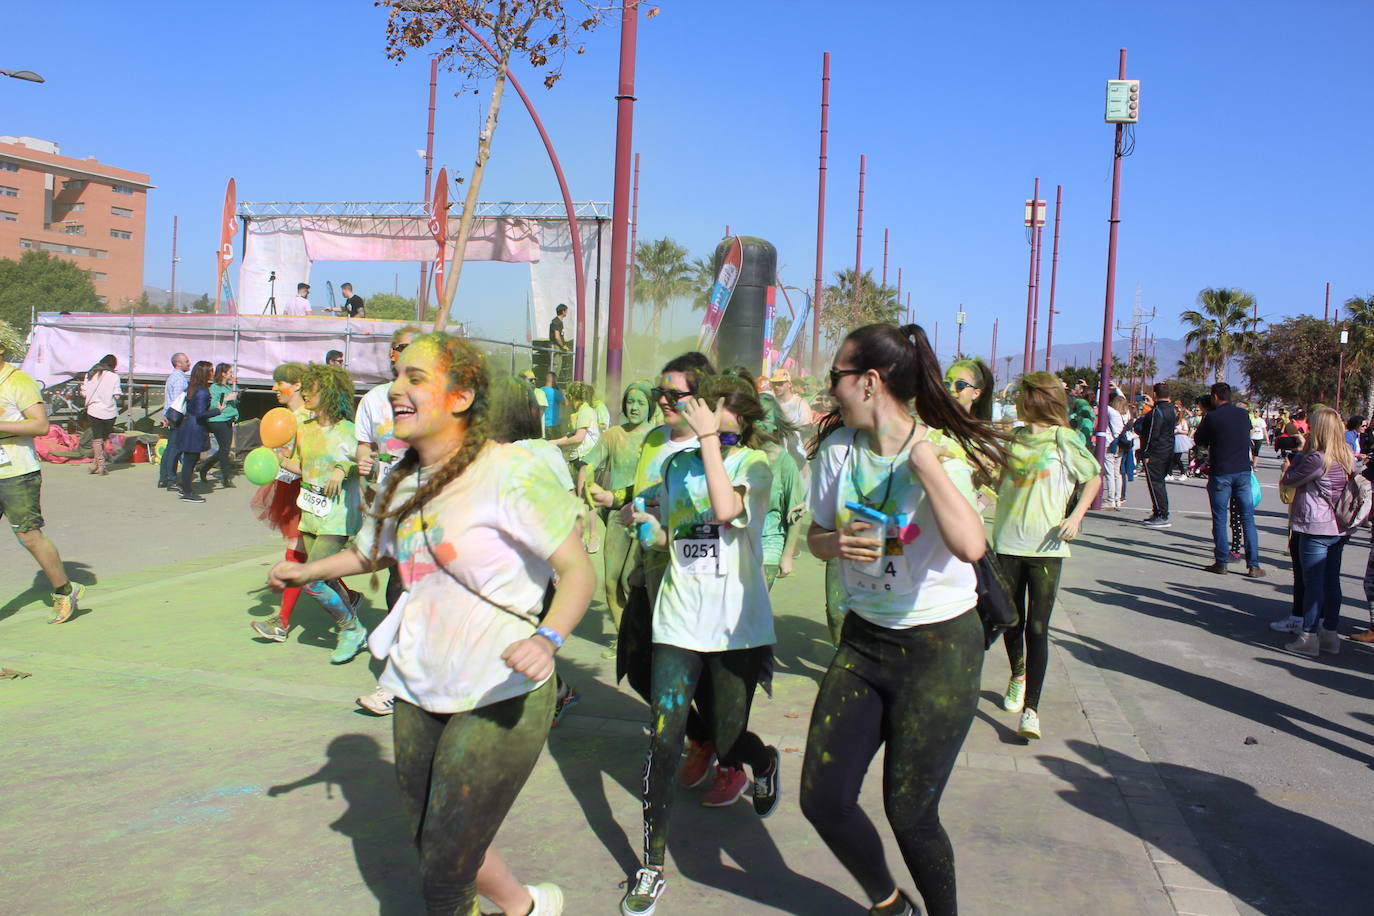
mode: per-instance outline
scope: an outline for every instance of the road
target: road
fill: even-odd
[[[135,466],[98,479],[79,467],[45,466],[45,516],[75,578],[91,586],[81,616],[52,628],[30,558],[14,543],[0,554],[7,591],[0,606],[0,663],[33,676],[0,682],[0,720],[5,723],[0,821],[12,829],[0,858],[2,912],[420,913],[413,851],[396,802],[388,721],[359,713],[351,699],[372,688],[377,662],[328,665],[328,618],[305,597],[298,612],[300,627],[285,645],[256,642],[246,623],[275,608],[262,580],[281,548],[247,510],[250,487],[211,493],[207,504],[187,504],[153,488],[154,470]],[[1042,712],[1045,739],[1028,747],[998,703],[1008,673],[998,645],[985,656],[982,703],[941,809],[959,858],[962,912],[974,914],[1368,913],[1361,880],[1374,860],[1374,799],[1369,792],[1374,651],[1346,642],[1340,655],[1311,660],[1289,655],[1266,623],[1286,612],[1290,579],[1276,489],[1267,489],[1260,521],[1266,580],[1209,574],[1209,525],[1201,482],[1171,485],[1175,528],[1142,530],[1144,487],[1131,488],[1132,510],[1092,515],[1065,573]],[[801,816],[795,798],[810,706],[831,651],[826,641],[819,564],[807,558],[773,590],[780,641],[775,695],[756,701],[753,728],[783,751],[783,804],[765,823],[747,805],[705,810],[684,790],[674,810],[665,914],[862,914],[861,894]],[[571,914],[613,913],[639,844],[644,706],[613,681],[606,615],[594,608],[560,656],[560,670],[584,697],[559,726],[496,842],[523,879],[560,882]],[[1362,532],[1346,557],[1347,630],[1366,616],[1359,584],[1369,540]],[[879,765],[875,762],[862,801],[881,820]],[[378,593],[369,589],[364,622],[380,619]],[[893,870],[909,885],[889,837]],[[1278,469],[1266,460],[1260,474],[1272,484]]]

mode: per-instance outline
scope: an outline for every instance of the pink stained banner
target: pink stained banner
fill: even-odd
[[[435,302],[442,305],[444,298],[448,216],[448,181],[446,168],[441,168],[437,176],[434,199],[431,205],[431,213],[428,224],[428,228],[436,243],[437,253],[433,263],[433,275],[436,297]]]
[[[233,251],[233,238],[238,229],[236,210],[236,181],[232,176],[227,183],[221,222],[221,234],[219,247],[217,251],[217,279],[216,314],[220,309],[222,293],[226,286],[225,281],[226,274],[234,258]],[[228,301],[229,314],[236,314],[236,304],[231,297]]]
[[[426,218],[374,220],[375,227],[366,225],[367,219],[333,217],[317,218],[301,217],[299,229],[309,261],[397,261],[428,262],[434,259],[434,239]],[[539,261],[541,256],[540,229],[535,221],[512,218],[482,218],[474,221],[473,232],[465,248],[464,261],[494,261],[510,263],[529,263]],[[455,243],[451,238],[446,250],[446,261],[453,260]]]

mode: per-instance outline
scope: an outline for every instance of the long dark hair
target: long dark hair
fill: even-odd
[[[116,370],[117,364],[117,358],[112,354],[107,354],[92,366],[86,375],[87,380],[93,379],[103,372]]]
[[[920,421],[952,436],[974,460],[976,466],[988,469],[995,465],[1005,467],[1009,458],[1006,443],[1009,437],[968,414],[949,394],[939,367],[939,362],[922,327],[913,323],[899,327],[876,322],[849,332],[843,343],[850,345],[853,367],[863,371],[876,370],[889,394],[903,404],[913,404]],[[838,411],[822,421],[832,427],[839,424]],[[818,440],[823,440],[830,430],[818,431]]]
[[[714,409],[717,400],[723,399],[723,406],[738,418],[740,425],[740,444],[749,448],[759,448],[763,441],[758,425],[767,418],[765,412],[751,383],[734,375],[710,376],[702,380],[697,395],[704,400]]]
[[[202,360],[195,363],[190,374],[187,391],[188,404],[190,398],[198,388],[208,389],[210,383],[213,365],[208,361]]]
[[[979,395],[972,405],[969,412],[973,417],[986,423],[992,421],[992,408],[995,385],[993,374],[987,365],[982,359],[974,357],[959,360],[952,364],[946,372],[946,378],[951,370],[960,369],[970,372],[974,377],[976,386],[979,390]]]
[[[513,376],[503,376],[491,380],[489,389],[488,437],[497,442],[507,443],[531,439],[540,439],[542,433],[540,420],[543,412],[535,397],[535,388],[525,379]]]

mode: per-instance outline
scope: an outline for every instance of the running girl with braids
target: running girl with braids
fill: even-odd
[[[300,536],[301,511],[297,504],[300,488],[300,466],[296,459],[296,444],[294,440],[276,449],[281,471],[277,479],[261,487],[253,497],[250,504],[258,518],[283,536],[286,542],[285,560],[303,564],[308,557]],[[279,405],[293,411],[298,433],[310,416],[304,405],[300,389],[306,370],[306,365],[292,362],[280,365],[273,372],[273,391]],[[266,620],[250,622],[250,627],[260,636],[272,642],[284,642],[288,635],[291,617],[299,598],[300,587],[283,589],[279,613]]]
[[[302,479],[298,502],[301,509],[300,530],[308,561],[317,561],[341,552],[361,526],[361,499],[356,460],[357,442],[353,420],[353,380],[343,368],[327,364],[309,364],[301,384],[303,403],[312,415],[297,431],[297,453]],[[346,664],[367,646],[367,630],[355,614],[355,602],[339,576],[324,582],[311,582],[304,589],[334,617],[339,632],[336,647],[329,660],[334,664]]]
[[[1015,431],[1009,465],[1000,483],[991,541],[1018,611],[1018,624],[1002,634],[1012,671],[1002,706],[1009,712],[1021,712],[1018,733],[1029,740],[1042,737],[1038,708],[1049,659],[1049,622],[1054,606],[1064,558],[1070,555],[1068,543],[1078,536],[1084,516],[1101,487],[1100,465],[1070,423],[1061,380],[1049,372],[1034,372],[1023,377],[1016,404],[1017,416],[1026,424]],[[1075,487],[1082,487],[1077,501],[1070,505]]]
[[[742,768],[747,762],[752,774],[754,808],[762,818],[773,813],[779,798],[779,753],[747,729],[755,686],[770,679],[775,638],[771,605],[763,572],[762,534],[772,479],[766,454],[757,449],[756,425],[765,417],[750,383],[731,376],[708,379],[697,396],[684,399],[676,406],[699,441],[698,449],[675,454],[665,462],[661,483],[639,494],[645,501],[658,500],[658,515],[635,509],[632,521],[649,527],[642,537],[648,550],[666,551],[669,563],[653,609],[651,695],[653,731],[644,776],[644,859],[620,904],[623,916],[651,914],[665,889],[664,868],[669,818],[680,767],[688,712],[694,695],[719,759],[718,775],[702,804],[720,808],[736,802],[750,783]]]
[[[558,484],[542,461],[521,447],[488,442],[486,426],[488,386],[484,356],[468,340],[432,333],[416,339],[402,355],[390,395],[396,435],[411,447],[390,474],[352,548],[308,564],[280,563],[269,576],[276,588],[399,566],[407,590],[380,684],[396,696],[393,720],[396,767],[402,804],[419,850],[423,894],[427,913],[477,916],[479,893],[509,916],[556,916],[562,909],[562,891],[550,884],[522,887],[489,846],[539,756],[552,720],[554,654],[585,613],[596,578],[581,542],[578,501]],[[551,573],[558,573],[561,585],[541,626],[538,614]]]
[[[1006,465],[1003,437],[969,415],[949,396],[924,330],[915,325],[872,324],[850,332],[834,358],[829,387],[845,427],[825,438],[813,463],[809,547],[821,559],[839,558],[845,612],[840,645],[819,690],[811,720],[801,782],[802,812],[862,888],[877,916],[918,912],[889,872],[879,834],[857,801],[865,773],[878,748],[884,745],[883,806],[916,888],[931,916],[953,916],[957,911],[953,850],[939,819],[938,804],[976,709],[984,648],[973,566],[987,547],[973,492],[971,458],[985,467]]]

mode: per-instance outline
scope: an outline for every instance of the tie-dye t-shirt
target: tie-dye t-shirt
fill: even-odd
[[[725,470],[734,488],[743,488],[744,511],[727,525],[715,522],[699,450],[673,456],[664,466],[664,481],[644,495],[657,495],[668,538],[668,570],[654,607],[653,642],[697,651],[714,652],[769,645],[775,642],[771,604],[763,573],[762,532],[773,477],[765,452],[738,447],[724,457]]]
[[[531,691],[541,684],[514,672],[499,656],[508,646],[534,634],[545,589],[553,573],[548,559],[568,539],[581,513],[581,503],[558,482],[543,460],[517,445],[490,443],[465,472],[416,512],[387,521],[378,540],[371,519],[356,538],[357,550],[369,556],[375,539],[381,555],[395,558],[409,597],[379,685],[404,700],[434,713],[464,712]],[[398,505],[412,496],[428,472],[423,469],[399,482],[391,504]]]
[[[763,528],[762,537],[764,561],[765,565],[780,565],[787,534],[786,520],[796,506],[805,504],[806,498],[805,489],[796,463],[789,452],[782,450],[773,462],[773,477],[769,505]]]
[[[823,529],[839,530],[855,516],[845,503],[860,502],[892,516],[906,515],[904,528],[894,526],[886,533],[884,555],[871,564],[839,560],[845,595],[842,607],[877,625],[897,629],[947,621],[973,608],[976,603],[976,577],[973,566],[954,557],[940,533],[925,488],[913,476],[906,449],[892,456],[879,456],[868,447],[868,433],[845,428],[828,436],[814,461],[810,503],[813,521]],[[941,465],[960,492],[976,508],[971,468],[963,450],[953,438],[932,429],[927,437],[942,454]],[[863,535],[880,537],[874,528]]]
[[[41,391],[36,381],[26,373],[13,366],[0,362],[0,420],[7,422],[20,422],[26,419],[23,412],[27,409],[42,402]],[[8,479],[41,470],[33,442],[33,436],[0,435],[0,449],[4,449],[0,461],[0,479]]]
[[[342,420],[329,427],[323,427],[312,418],[298,425],[296,447],[302,470],[302,494],[298,504],[302,506],[300,529],[303,533],[321,535],[352,536],[359,530],[361,519],[361,501],[355,461],[357,441],[354,424],[347,420]],[[344,466],[345,474],[340,493],[325,500],[323,490],[336,465]],[[304,507],[313,500],[326,513],[321,515]]]
[[[355,416],[355,431],[358,442],[370,442],[377,448],[376,457],[378,468],[376,472],[376,488],[380,490],[390,472],[404,455],[408,448],[408,444],[394,436],[394,414],[389,400],[391,382],[376,386],[366,393],[360,401]]]
[[[1011,453],[1011,461],[999,489],[997,511],[993,527],[992,543],[996,552],[1015,556],[1038,557],[1069,557],[1069,545],[1059,538],[1059,527],[1070,508],[1068,504],[1075,487],[1098,475],[1101,469],[1096,459],[1087,449],[1081,436],[1062,426],[1035,433],[1027,426],[1016,430]]]

